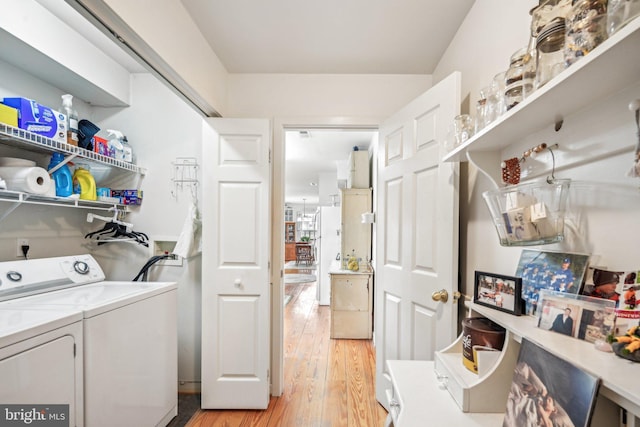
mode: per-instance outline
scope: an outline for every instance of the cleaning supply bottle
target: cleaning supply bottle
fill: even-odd
[[[123,143],[124,137],[123,133],[117,130],[108,129],[107,132],[109,136],[108,141],[109,152],[109,156],[114,158],[118,160],[124,160],[124,145]]]
[[[64,161],[64,157],[62,153],[54,153],[48,166],[48,170],[53,170],[50,174],[55,185],[55,192],[57,197],[67,197],[73,195],[73,180],[71,172],[67,164],[59,165]]]
[[[77,111],[73,109],[72,102],[73,96],[69,94],[64,94],[66,95],[62,95],[62,111],[67,117],[67,143],[71,145],[78,146],[79,137],[78,136],[78,124],[79,120]]]
[[[123,148],[123,160],[130,163],[134,162],[134,158],[133,151],[130,145],[126,136],[124,136],[121,142],[122,142]]]
[[[87,200],[97,200],[96,184],[94,179],[90,172],[86,169],[79,167],[74,171],[73,178],[73,192],[80,195],[80,199]]]

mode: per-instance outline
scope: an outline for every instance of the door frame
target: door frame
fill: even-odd
[[[272,149],[271,157],[272,163],[271,213],[272,217],[271,278],[272,291],[271,312],[271,396],[280,396],[284,389],[284,354],[283,350],[284,336],[284,285],[283,281],[284,271],[284,203],[285,139],[285,131],[301,129],[340,130],[362,130],[377,131],[382,119],[355,117],[348,117],[326,116],[327,117],[301,118],[276,117],[273,122]],[[375,167],[372,174],[373,187],[375,191],[376,175]],[[377,143],[373,155],[377,157]],[[375,240],[375,234],[371,238]]]

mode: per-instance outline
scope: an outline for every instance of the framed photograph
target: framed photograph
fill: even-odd
[[[590,423],[601,379],[586,372],[569,362],[554,355],[523,337],[507,401],[503,427],[540,426],[546,425],[588,427]]]
[[[578,294],[580,290],[587,267],[589,256],[584,254],[577,254],[557,252],[549,252],[533,250],[523,250],[518,265],[515,276],[522,278],[522,297],[525,305],[524,312],[529,315],[536,315],[541,290],[555,291],[572,294]]]
[[[616,318],[615,302],[610,300],[543,290],[541,296],[538,313],[538,328],[548,330],[590,342],[606,341],[607,336],[613,332]]]
[[[640,320],[640,268],[622,271],[613,271],[600,268],[590,268],[590,274],[587,275],[582,293],[591,297],[609,300],[613,301],[616,306],[616,320],[615,335],[622,335],[631,327],[639,324]]]
[[[521,294],[522,278],[477,271],[475,273],[474,298],[474,303],[486,306],[515,315],[522,314]]]

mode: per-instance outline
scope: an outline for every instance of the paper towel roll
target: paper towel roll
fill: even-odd
[[[7,189],[10,190],[43,195],[48,193],[52,185],[51,179],[48,173],[45,169],[38,167],[0,167],[0,178],[4,179],[7,185]]]

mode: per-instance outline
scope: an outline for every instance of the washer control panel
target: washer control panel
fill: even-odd
[[[80,285],[104,281],[105,275],[98,263],[91,255],[84,255],[37,259],[14,261],[0,262],[0,301]]]

